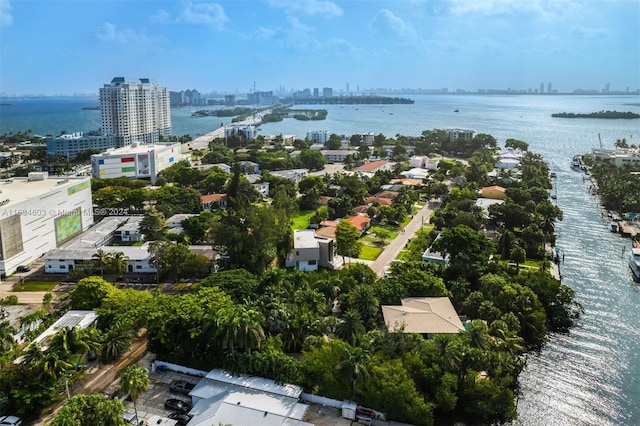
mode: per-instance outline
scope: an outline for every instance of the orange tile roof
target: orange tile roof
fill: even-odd
[[[374,172],[381,168],[385,166],[388,162],[387,160],[379,160],[377,161],[372,161],[355,168],[354,171]]]
[[[384,205],[389,206],[393,204],[393,200],[389,198],[376,197],[372,196],[373,197],[369,197],[365,198],[365,202],[369,204],[376,202],[381,205]]]
[[[201,196],[201,203],[204,204],[208,204],[214,202],[219,202],[224,200],[227,198],[227,194],[208,194],[210,195],[205,195]]]
[[[354,227],[360,231],[362,231],[370,222],[370,218],[369,218],[365,216],[356,215],[354,216],[349,216],[347,219]]]
[[[480,192],[491,191],[489,190],[494,190],[502,192],[505,192],[505,188],[500,186],[497,186],[493,185],[495,186],[490,186],[481,188],[480,191]]]
[[[375,195],[378,197],[384,198],[395,199],[399,194],[399,192],[395,191],[383,191]]]

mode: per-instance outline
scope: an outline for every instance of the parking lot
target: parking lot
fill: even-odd
[[[152,415],[165,416],[172,412],[164,408],[164,402],[170,398],[183,400],[191,404],[191,399],[188,395],[184,395],[170,392],[169,387],[169,383],[173,380],[186,380],[192,383],[197,383],[200,378],[178,373],[166,371],[162,372],[155,371],[149,373],[150,381],[150,388],[140,396],[137,402],[138,415],[141,420],[148,420]],[[127,412],[134,413],[133,403],[125,400],[123,402]],[[115,381],[108,390],[112,392],[119,386],[119,381]]]

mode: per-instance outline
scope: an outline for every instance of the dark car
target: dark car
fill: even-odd
[[[164,408],[168,410],[175,411],[181,413],[185,413],[189,412],[192,408],[190,404],[184,401],[177,399],[169,399],[165,401]]]
[[[28,272],[30,271],[30,267],[25,265],[21,265],[16,268],[17,273],[18,272]]]
[[[189,415],[181,413],[175,412],[168,414],[167,418],[171,419],[176,421],[177,426],[185,426],[192,419]]]
[[[195,385],[196,384],[183,380],[174,380],[170,383],[169,387],[172,392],[180,393],[185,395],[189,394],[190,391],[194,389]]]

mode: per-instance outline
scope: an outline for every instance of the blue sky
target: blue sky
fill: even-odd
[[[147,77],[176,91],[193,88],[206,93],[211,91],[246,92],[255,84],[256,90],[295,89],[333,87],[336,92],[349,88],[442,88],[475,90],[479,88],[538,88],[541,82],[552,82],[554,90],[569,91],[578,88],[600,89],[609,82],[612,90],[640,89],[640,2],[636,0],[436,0],[355,1],[293,0],[175,1],[149,0],[80,0],[70,1],[0,0],[0,92],[7,94],[49,94],[95,93],[115,76],[130,78]]]

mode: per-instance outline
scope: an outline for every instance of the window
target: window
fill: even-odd
[[[136,269],[142,269],[142,265],[136,265]]]
[[[309,263],[307,264],[312,266],[317,264],[317,261],[315,260],[310,260],[307,262]]]

